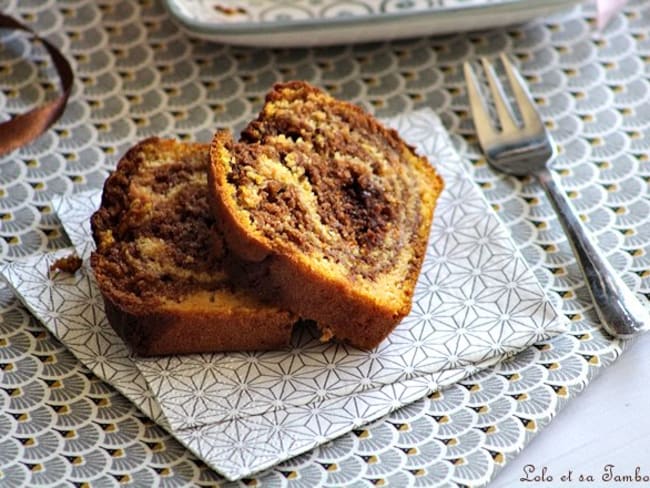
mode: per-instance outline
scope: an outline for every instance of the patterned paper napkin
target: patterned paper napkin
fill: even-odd
[[[248,475],[304,451],[487,366],[524,347],[563,330],[563,325],[508,235],[480,193],[463,171],[462,164],[438,118],[430,110],[394,118],[388,122],[432,160],[444,177],[447,185],[438,207],[423,270],[416,289],[413,311],[378,349],[366,352],[334,344],[321,344],[307,330],[296,337],[292,348],[273,352],[193,355],[147,359],[130,356],[125,346],[106,323],[101,299],[87,264],[73,276],[52,276],[49,272],[50,254],[7,265],[2,272],[33,313],[95,373],[115,386],[219,472],[232,479]],[[96,207],[98,194],[72,196],[57,203],[58,213],[81,256],[89,256],[88,217]]]

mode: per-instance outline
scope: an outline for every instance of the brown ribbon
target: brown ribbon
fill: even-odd
[[[64,110],[73,84],[74,76],[70,64],[57,48],[46,40],[41,38],[30,28],[12,17],[0,13],[0,28],[6,28],[26,31],[34,35],[35,39],[40,40],[49,54],[59,76],[61,87],[61,93],[57,98],[31,110],[25,113],[14,116],[11,120],[0,124],[0,155],[10,152],[31,142],[43,133],[60,117]]]

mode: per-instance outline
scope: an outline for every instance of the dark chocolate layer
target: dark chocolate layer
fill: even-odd
[[[421,203],[418,191],[413,191],[418,175],[416,169],[404,162],[404,146],[395,132],[384,128],[361,112],[350,109],[350,105],[324,98],[321,91],[285,91],[274,100],[272,94],[260,116],[243,131],[240,142],[232,146],[235,162],[227,180],[238,190],[238,205],[249,213],[252,220],[268,239],[282,239],[304,253],[323,252],[325,258],[349,266],[353,273],[369,278],[390,268],[392,262],[418,233]]]

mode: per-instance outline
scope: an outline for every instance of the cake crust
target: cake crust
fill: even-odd
[[[155,355],[281,348],[288,344],[296,318],[293,314],[265,301],[263,296],[236,283],[226,271],[229,253],[223,242],[223,236],[210,211],[207,188],[207,169],[209,162],[209,145],[151,138],[139,143],[127,152],[105,184],[100,208],[91,217],[91,227],[96,248],[91,257],[91,266],[102,294],[109,323],[133,350],[140,355]]]
[[[245,128],[238,143],[228,132],[218,132],[212,141],[209,185],[214,212],[223,229],[228,247],[242,259],[268,266],[270,282],[278,289],[282,305],[300,316],[318,322],[325,338],[332,336],[365,350],[377,346],[410,310],[413,292],[425,252],[436,201],[443,187],[443,181],[428,161],[403,142],[396,131],[387,128],[357,106],[334,99],[322,91],[303,82],[277,84],[268,95],[260,115]]]

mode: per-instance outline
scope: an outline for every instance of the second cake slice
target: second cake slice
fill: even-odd
[[[154,355],[281,348],[289,343],[295,318],[292,314],[268,303],[251,289],[237,285],[229,272],[228,250],[223,244],[223,236],[210,211],[207,190],[209,145],[152,138],[141,142],[129,150],[105,184],[100,207],[91,220],[93,235],[97,248],[91,258],[92,267],[105,302],[106,314],[111,325],[133,351],[141,355]]]
[[[357,106],[337,100],[302,81],[276,85],[268,95],[262,113],[243,131],[240,142],[234,142],[228,132],[217,132],[211,148],[210,185],[215,211],[231,250],[245,260],[264,263],[269,269],[269,285],[277,289],[283,306],[305,318],[318,321],[324,340],[332,336],[361,348],[372,348],[379,344],[410,310],[413,292],[424,255],[436,201],[443,187],[443,181],[425,158],[419,156],[392,130],[387,129]]]

